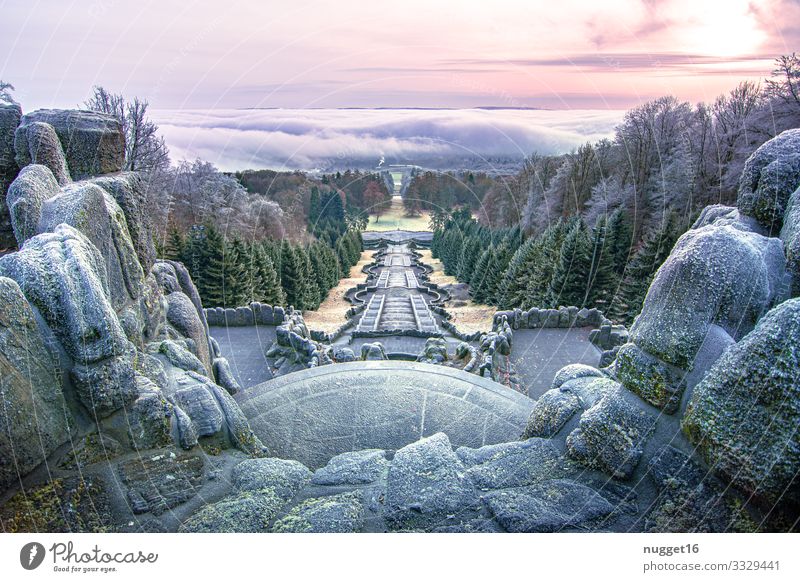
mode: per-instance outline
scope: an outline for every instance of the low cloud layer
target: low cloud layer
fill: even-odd
[[[534,152],[549,154],[566,152],[582,143],[610,136],[624,114],[620,111],[578,110],[573,111],[513,110],[329,109],[269,109],[247,110],[218,109],[214,110],[159,110],[152,113],[166,139],[174,160],[201,158],[212,162],[225,171],[248,169],[336,169],[348,167],[374,167],[384,157],[387,164],[406,163],[442,168],[451,167],[466,158],[489,159],[520,159]]]

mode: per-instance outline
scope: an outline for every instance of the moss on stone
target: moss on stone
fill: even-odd
[[[110,513],[105,493],[99,483],[76,478],[69,479],[56,479],[38,487],[21,491],[15,495],[3,506],[0,518],[3,530],[10,533],[31,532],[48,532],[53,533],[70,532],[101,533],[113,531],[110,521]]]

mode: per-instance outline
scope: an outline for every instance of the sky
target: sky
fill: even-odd
[[[499,0],[307,1],[179,0],[0,0],[0,78],[15,85],[17,98],[26,110],[44,107],[71,107],[82,103],[96,83],[118,92],[146,97],[155,109],[396,107],[536,107],[556,109],[624,109],[668,92],[688,101],[709,101],[744,79],[764,79],[775,57],[800,49],[800,0]]]

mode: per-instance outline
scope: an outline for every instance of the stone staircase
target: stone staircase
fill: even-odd
[[[364,311],[357,327],[355,331],[373,331],[377,329],[378,319],[380,315],[386,295],[376,295],[372,296]]]
[[[376,281],[376,290],[370,298],[355,331],[360,332],[404,331],[409,330],[431,333],[442,333],[429,307],[419,289],[419,282],[411,262],[412,256],[406,245],[390,245],[383,257],[383,265]]]
[[[440,331],[437,323],[428,305],[420,295],[414,295],[410,296],[412,308],[416,319],[417,328],[419,331],[437,333]]]
[[[379,330],[407,330],[418,329],[417,320],[413,303],[413,299],[408,296],[386,296],[380,316],[378,327]]]

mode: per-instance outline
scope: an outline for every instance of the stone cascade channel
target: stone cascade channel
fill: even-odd
[[[432,334],[441,333],[439,326],[431,311],[424,292],[419,289],[419,283],[412,262],[412,254],[407,244],[393,244],[388,246],[387,251],[383,257],[376,281],[376,288],[369,300],[356,329],[360,332],[382,332],[414,330],[419,332]]]

